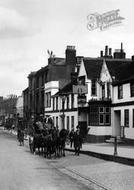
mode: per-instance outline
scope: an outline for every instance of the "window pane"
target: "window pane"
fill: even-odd
[[[124,110],[124,118],[125,122],[124,120],[125,127],[129,127],[129,110],[127,109],[128,110]]]
[[[130,88],[131,90],[130,89],[131,95],[132,98],[134,96],[134,82],[130,84]]]
[[[106,107],[105,111],[106,109],[106,113],[110,113],[110,108],[108,107]]]
[[[107,98],[110,98],[111,94],[110,87],[110,83],[107,83]]]
[[[102,84],[102,98],[105,98],[105,84]]]
[[[72,94],[71,97],[71,108],[74,108],[74,94]]]
[[[88,108],[90,108],[89,111],[89,118],[88,116],[89,122],[88,120],[89,125],[97,126],[99,123],[99,111],[97,106],[93,106],[93,105]]]
[[[71,116],[71,128],[74,128],[74,116]]]
[[[92,84],[91,91],[92,95],[96,95],[96,81],[94,80],[92,80]]]
[[[67,96],[67,109],[69,109],[69,96]]]
[[[58,117],[56,117],[56,127],[58,127]]]
[[[118,87],[118,99],[122,99],[123,97],[123,87],[124,86],[120,85]]]
[[[51,92],[48,92],[48,107],[51,107]]]
[[[53,97],[53,110],[55,110],[55,97]]]
[[[67,116],[67,130],[69,130],[69,116]]]
[[[107,114],[105,116],[105,122],[106,124],[110,124],[110,116],[111,115]]]
[[[99,115],[98,113],[90,113],[89,118],[89,125],[97,126],[98,125]]]
[[[104,124],[104,115],[102,114],[100,114],[99,118],[99,122],[100,124]]]
[[[99,110],[100,113],[104,113],[104,107],[100,107]]]
[[[56,110],[58,110],[58,97],[56,97]]]

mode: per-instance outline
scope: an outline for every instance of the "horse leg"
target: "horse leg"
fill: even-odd
[[[44,155],[43,153],[44,157],[45,158],[46,158],[47,150],[46,151],[46,146],[44,146]]]
[[[63,148],[63,155],[65,158],[65,148]]]

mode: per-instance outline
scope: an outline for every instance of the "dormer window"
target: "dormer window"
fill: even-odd
[[[123,97],[123,85],[119,85],[118,88],[118,99],[122,99]]]
[[[105,83],[102,83],[102,99],[106,98],[105,97]]]
[[[78,83],[82,85],[85,85],[85,76],[81,76],[80,78],[79,76],[79,80]]]
[[[107,86],[107,98],[110,98],[111,97],[110,84],[108,81]]]
[[[45,92],[45,107],[48,108],[46,107],[51,107],[51,92],[47,92],[46,94]]]

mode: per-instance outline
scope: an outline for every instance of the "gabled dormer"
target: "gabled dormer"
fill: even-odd
[[[99,84],[99,95],[100,99],[104,100],[108,100],[111,99],[112,95],[112,79],[106,63],[106,61],[104,58],[102,68],[100,74],[100,78],[98,82]]]
[[[87,84],[88,88],[88,94],[86,95],[87,97],[87,103],[90,100],[94,99],[98,99],[99,95],[98,82],[98,78],[100,77],[100,73],[102,66],[103,63],[102,59],[98,58],[84,58],[81,64],[78,76],[79,80],[83,84]]]

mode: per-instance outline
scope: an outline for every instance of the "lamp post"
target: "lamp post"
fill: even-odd
[[[114,156],[117,156],[118,152],[117,154],[117,136],[115,136],[114,139]]]
[[[63,110],[62,115],[62,128],[65,129],[65,111],[64,113],[65,109],[64,111],[65,107],[65,102],[66,96],[64,94],[62,97],[61,95],[62,103],[62,112]]]

